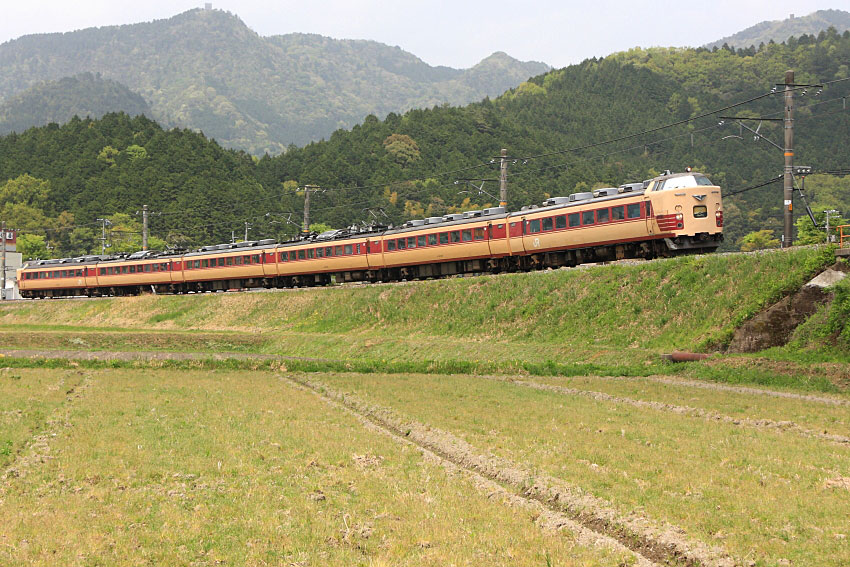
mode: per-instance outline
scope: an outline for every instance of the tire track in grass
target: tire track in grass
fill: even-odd
[[[737,418],[714,411],[690,406],[683,406],[661,402],[617,396],[603,392],[566,387],[509,377],[489,376],[478,375],[479,377],[489,380],[514,384],[522,387],[574,396],[584,397],[598,401],[624,404],[643,409],[649,409],[693,417],[726,424],[762,430],[785,432],[792,432],[804,437],[827,441],[841,445],[850,446],[850,437],[817,431],[803,427],[792,421],[778,421],[770,419]]]
[[[20,447],[12,461],[4,469],[0,479],[0,499],[8,488],[13,479],[26,476],[31,468],[56,457],[51,455],[51,441],[57,437],[63,429],[72,427],[71,413],[77,401],[83,397],[92,383],[89,373],[79,372],[80,378],[66,390],[65,398],[46,418],[43,426],[36,431],[29,441]]]
[[[478,453],[473,446],[447,432],[399,416],[389,409],[362,401],[353,395],[335,390],[306,376],[290,374],[281,376],[287,382],[307,388],[328,402],[345,408],[398,439],[409,442],[466,472],[502,487],[499,492],[513,500],[520,499],[530,503],[535,502],[551,512],[562,515],[566,527],[578,524],[582,528],[578,533],[589,537],[588,531],[613,540],[651,564],[690,567],[734,567],[742,564],[722,549],[688,537],[682,529],[666,523],[659,523],[633,512],[627,515],[620,514],[609,502],[592,495],[580,488],[550,476],[536,474],[504,458]]]
[[[711,390],[724,391],[736,393],[760,395],[791,399],[837,406],[850,406],[850,399],[846,399],[789,392],[745,386],[736,386],[683,378],[679,378],[660,375],[652,375],[636,378],[660,383],[681,386],[687,386]],[[623,380],[625,377],[605,376],[593,377],[595,378],[617,380]]]
[[[539,501],[521,496],[508,490],[497,482],[475,471],[464,468],[406,437],[371,420],[340,401],[319,393],[314,389],[299,382],[287,379],[286,382],[292,387],[320,397],[328,405],[346,412],[361,423],[368,430],[387,437],[397,443],[407,445],[421,452],[425,460],[443,467],[451,475],[464,476],[481,493],[489,499],[497,498],[506,506],[530,512],[533,516],[535,525],[544,531],[553,532],[567,531],[572,534],[577,544],[588,547],[604,547],[614,551],[627,554],[635,560],[635,565],[641,567],[660,567],[660,565],[633,551],[612,537],[590,529],[575,521],[564,513],[552,510]]]

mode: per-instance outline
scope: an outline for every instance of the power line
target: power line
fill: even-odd
[[[772,91],[767,93],[753,97],[749,99],[728,105],[724,107],[700,114],[692,117],[624,136],[612,139],[561,150],[523,157],[517,159],[527,160],[579,151],[613,143],[652,133],[698,120],[707,117],[771,96],[778,94],[785,91]],[[798,90],[805,87],[793,87],[793,90]]]

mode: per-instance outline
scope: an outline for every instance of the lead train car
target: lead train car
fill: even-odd
[[[241,289],[325,285],[334,281],[383,281],[440,277],[462,273],[519,271],[629,258],[649,258],[715,250],[722,242],[723,218],[721,190],[700,173],[663,174],[646,182],[550,199],[544,203],[507,214],[501,207],[412,221],[393,229],[359,233],[333,231],[308,239],[284,243],[267,240],[210,246],[185,254],[136,253],[127,257],[90,257],[32,262],[17,272],[22,297],[133,295],[143,292],[178,293]]]

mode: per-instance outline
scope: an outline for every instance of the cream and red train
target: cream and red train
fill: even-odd
[[[550,199],[539,206],[530,206],[512,214],[496,208],[410,221],[397,228],[363,231],[333,231],[306,239],[282,243],[267,240],[212,246],[182,254],[142,252],[122,257],[88,257],[30,262],[17,273],[22,297],[133,295],[144,292],[179,293],[238,289],[325,285],[333,281],[384,281],[437,277],[465,273],[529,270],[629,258],[649,258],[715,250],[722,241],[723,214],[720,189],[700,173],[687,173],[663,175],[644,182]]]

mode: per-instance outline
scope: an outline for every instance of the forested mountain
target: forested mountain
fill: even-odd
[[[295,34],[265,38],[248,28],[238,17],[219,10],[192,10],[168,19],[139,24],[94,28],[65,33],[30,35],[0,45],[0,101],[40,83],[88,71],[119,82],[147,99],[156,121],[199,130],[227,145],[257,154],[281,152],[288,144],[301,144],[329,136],[334,130],[351,126],[370,114],[379,115],[446,103],[461,104],[498,94],[549,68],[544,63],[520,62],[498,52],[467,71],[430,66],[403,50],[371,41],[337,40],[314,35]]]
[[[784,20],[764,21],[732,35],[705,45],[706,48],[722,47],[724,44],[734,48],[745,48],[771,42],[783,42],[792,37],[798,37],[802,35],[816,35],[832,27],[841,32],[850,29],[850,13],[842,10],[831,9],[827,10],[820,10],[803,17],[796,17],[792,14],[790,18]]]
[[[503,146],[509,150],[509,199],[511,208],[584,189],[643,180],[665,169],[680,170],[692,165],[725,188],[726,248],[734,248],[743,234],[767,228],[777,237],[781,228],[782,191],[780,183],[736,194],[731,193],[782,174],[783,153],[765,140],[782,141],[782,123],[747,123],[760,132],[758,139],[737,124],[705,112],[767,94],[788,68],[796,70],[799,82],[825,82],[823,91],[798,92],[795,132],[797,162],[822,171],[850,167],[850,114],[843,102],[850,92],[850,34],[831,31],[747,50],[665,49],[635,50],[541,74],[498,97],[461,107],[443,106],[388,115],[384,121],[372,115],[348,131],[338,130],[327,140],[259,159],[222,147],[198,133],[185,130],[165,131],[151,120],[112,113],[99,120],[75,120],[61,127],[54,125],[0,138],[0,180],[13,180],[0,187],[0,216],[36,233],[44,227],[57,255],[99,249],[97,219],[116,213],[113,237],[138,232],[138,209],[149,204],[153,234],[171,244],[208,244],[230,240],[232,230],[242,235],[247,221],[252,239],[295,233],[304,208],[298,185],[317,184],[324,189],[312,195],[312,220],[337,227],[375,218],[393,222],[492,205],[497,199],[474,190],[461,179],[484,179],[484,192],[498,194],[498,166],[493,160]],[[815,190],[817,207],[843,207],[850,184],[847,178],[811,177],[806,188]],[[721,113],[750,116],[782,116],[782,96],[769,95]],[[687,119],[676,127],[658,128]],[[797,199],[795,213],[804,213]]]
[[[38,84],[20,93],[5,100],[0,106],[0,135],[14,131],[21,132],[33,126],[41,126],[52,122],[65,123],[74,116],[98,118],[110,112],[124,112],[132,116],[139,115],[153,116],[151,108],[143,98],[120,83],[89,73],[85,73],[75,76]]]

